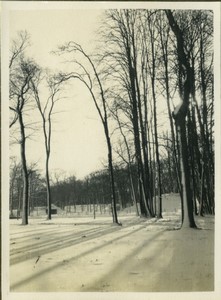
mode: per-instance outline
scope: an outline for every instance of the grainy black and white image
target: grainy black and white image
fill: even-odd
[[[143,5],[142,8],[109,8],[99,7],[63,9],[15,9],[9,11],[9,115],[9,190],[8,194],[9,222],[9,289],[12,293],[23,292],[214,292],[214,249],[215,201],[214,181],[215,149],[214,42],[214,9],[161,9]]]

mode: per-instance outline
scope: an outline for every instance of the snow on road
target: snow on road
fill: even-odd
[[[10,233],[10,291],[15,292],[73,292],[96,291],[100,292],[115,291],[121,292],[194,291],[213,291],[214,273],[214,221],[213,217],[198,218],[197,222],[203,230],[186,229],[178,230],[170,230],[179,227],[179,214],[168,215],[164,213],[164,218],[160,220],[152,219],[144,219],[133,216],[121,216],[120,220],[124,226],[112,225],[110,217],[100,217],[95,220],[91,218],[55,218],[49,221],[38,219],[30,219],[30,226],[21,226],[18,220],[11,220]]]

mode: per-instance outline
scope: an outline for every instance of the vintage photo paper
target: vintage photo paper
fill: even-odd
[[[221,299],[220,254],[220,190],[220,127],[220,2],[214,2],[74,1],[3,1],[1,5],[1,140],[2,170],[1,203],[2,215],[2,298],[12,300],[23,299],[180,299]]]

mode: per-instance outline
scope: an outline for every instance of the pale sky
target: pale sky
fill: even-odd
[[[106,161],[107,152],[103,128],[93,102],[86,89],[79,83],[75,82],[73,86],[70,86],[70,92],[64,94],[69,97],[59,102],[56,111],[61,112],[54,116],[53,130],[52,135],[52,144],[50,166],[52,170],[62,169],[70,175],[74,173],[79,179],[93,171],[102,168],[102,162]],[[12,11],[10,14],[10,38],[16,37],[16,32],[20,30],[27,30],[31,37],[32,46],[26,52],[32,57],[43,67],[48,67],[58,70],[60,69],[59,60],[56,56],[50,54],[50,51],[55,50],[57,46],[71,40],[76,42],[82,45],[86,52],[90,52],[94,45],[95,31],[99,24],[100,10],[35,10],[31,11]],[[35,134],[35,141],[27,140],[27,154],[28,162],[38,162],[40,168],[44,169],[44,145],[42,140],[40,134]],[[19,146],[14,145],[10,154],[19,153]]]
[[[42,3],[34,3],[25,2],[21,9],[19,2],[12,4],[20,9],[11,10],[8,16],[9,21],[10,37],[15,37],[17,31],[22,30],[27,30],[31,37],[32,46],[28,50],[28,54],[32,57],[43,67],[49,67],[55,70],[60,70],[61,67],[56,56],[50,55],[50,51],[55,50],[57,46],[66,42],[72,40],[82,45],[87,52],[91,52],[95,44],[95,32],[98,27],[100,18],[102,11],[93,3],[82,3],[73,9],[61,9],[61,3],[52,4],[46,1],[44,7]],[[51,158],[50,163],[51,170],[61,169],[65,171],[69,174],[75,174],[77,178],[81,178],[93,171],[103,167],[102,162],[106,161],[107,154],[105,138],[102,125],[91,98],[83,87],[79,84],[75,82],[68,95],[69,97],[60,102],[56,110],[62,113],[55,115],[53,129]],[[43,141],[40,142],[40,137],[35,135],[36,142],[28,140],[27,147],[28,162],[34,162],[38,161],[39,167],[44,170],[44,148]],[[195,3],[160,3],[155,2],[154,5],[158,8],[165,8],[162,6],[172,6],[174,8],[186,9],[191,8],[199,8],[199,4]],[[116,6],[116,2],[112,3],[99,2],[99,7]],[[153,3],[140,3],[138,7],[153,8]],[[11,154],[17,153],[19,157],[19,145],[12,147]],[[205,9],[210,8],[209,4],[204,2],[200,4],[200,8]],[[128,6],[129,3],[121,2],[120,6]],[[134,6],[139,4],[130,2],[130,6]],[[33,9],[34,5],[42,8],[40,9]],[[55,10],[54,6],[60,6],[60,9]],[[72,5],[70,2],[65,5]],[[216,15],[215,24],[218,17]]]

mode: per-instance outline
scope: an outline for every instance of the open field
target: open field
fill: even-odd
[[[162,220],[139,218],[132,214],[119,216],[123,226],[112,225],[112,218],[108,216],[93,218],[86,217],[64,218],[55,217],[49,221],[42,219],[31,218],[28,226],[20,226],[20,220],[10,220],[10,291],[15,292],[76,292],[93,291],[102,292],[117,291],[125,292],[210,291],[214,290],[214,217],[197,217],[196,221],[201,230],[186,229],[172,230],[180,226],[180,212],[164,212]]]

